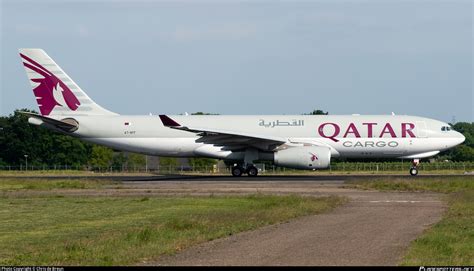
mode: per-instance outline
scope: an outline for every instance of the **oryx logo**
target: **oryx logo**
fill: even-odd
[[[314,154],[310,152],[308,153],[312,156],[310,157],[311,161],[315,162],[313,161],[318,160],[318,157]]]
[[[49,115],[55,106],[67,106],[70,110],[75,111],[80,106],[80,102],[66,84],[65,84],[51,72],[49,71],[41,65],[30,58],[20,53],[20,55],[24,61],[23,63],[25,67],[33,71],[42,76],[42,78],[33,78],[30,80],[40,85],[34,87],[33,91],[42,115]]]

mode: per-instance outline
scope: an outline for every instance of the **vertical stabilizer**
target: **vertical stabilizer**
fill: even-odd
[[[68,116],[81,115],[118,115],[103,108],[94,102],[42,49],[19,49],[20,55],[39,107],[41,115],[48,116],[64,115]]]

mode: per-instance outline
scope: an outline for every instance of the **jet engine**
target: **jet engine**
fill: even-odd
[[[300,147],[291,147],[287,149],[280,150],[274,153],[274,161],[275,165],[285,167],[297,169],[321,169],[328,168],[330,163],[331,153],[329,147],[319,146],[302,146]]]

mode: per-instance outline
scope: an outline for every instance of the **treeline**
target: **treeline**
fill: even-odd
[[[24,165],[27,159],[30,166],[57,165],[67,165],[73,167],[88,165],[92,167],[101,167],[122,165],[126,159],[123,154],[115,155],[112,149],[88,143],[72,137],[53,132],[47,129],[37,127],[28,123],[29,118],[15,111],[15,113],[7,117],[0,117],[0,166],[8,165],[13,166]],[[131,164],[139,162],[144,159],[139,155],[132,155],[126,158]]]
[[[26,154],[29,166],[60,165],[65,165],[76,167],[87,165],[93,168],[100,167],[102,168],[111,166],[116,168],[125,167],[143,167],[146,163],[144,155],[128,153],[116,152],[109,148],[85,142],[75,138],[50,131],[50,130],[37,127],[29,124],[25,116],[16,112],[8,117],[0,117],[0,166],[17,166],[25,164]],[[466,141],[462,145],[434,157],[440,160],[465,161],[474,161],[474,124],[470,123],[460,122],[453,125],[454,129],[462,133],[466,137]],[[211,166],[217,162],[213,159],[195,158],[189,160],[190,166],[197,167]],[[160,166],[178,166],[178,161],[173,158],[160,158]],[[326,114],[328,112],[316,112]]]
[[[117,169],[124,169],[143,168],[147,165],[146,155],[116,151],[110,148],[82,141],[76,138],[58,133],[29,124],[27,117],[16,111],[7,117],[0,117],[0,167],[9,166],[17,167],[25,164],[28,159],[28,166],[40,168],[43,166],[67,166],[73,168],[77,168],[85,166],[91,169],[111,167]],[[217,160],[205,158],[191,158],[189,161],[190,166],[200,168],[210,167],[218,162]],[[159,162],[160,167],[170,168],[179,167],[179,162],[177,158],[160,157]],[[207,113],[198,112],[193,114],[202,115]],[[26,109],[22,109],[18,111],[24,111],[35,112]]]

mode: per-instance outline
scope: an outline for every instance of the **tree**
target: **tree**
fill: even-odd
[[[114,153],[111,166],[115,169],[123,169],[127,161],[127,159],[124,154],[123,152],[118,152]]]
[[[455,161],[474,161],[474,148],[464,145],[460,145],[455,148],[451,156],[451,159]]]
[[[128,167],[131,168],[138,168],[145,167],[146,163],[146,159],[145,155],[142,154],[130,153],[128,155]]]
[[[474,123],[463,122],[459,122],[453,125],[453,129],[463,134],[466,138],[465,142],[462,144],[473,148],[474,148]]]
[[[212,113],[207,113],[199,111],[200,112],[191,113],[191,115],[218,115],[220,114]]]
[[[16,111],[7,117],[0,117],[0,158],[6,164],[13,166],[23,164],[25,161],[24,155],[28,155],[28,163],[33,166],[50,165],[83,165],[88,161],[92,147],[89,143],[83,142],[76,138],[49,130],[45,128],[32,125],[28,123],[28,117]],[[22,109],[21,111],[36,112],[26,109]]]
[[[453,129],[461,133],[465,136],[465,140],[462,144],[439,155],[438,158],[445,160],[464,161],[474,161],[474,123],[463,122],[459,122],[453,125]]]
[[[95,145],[92,147],[92,151],[89,163],[93,168],[106,168],[110,166],[112,162],[113,154],[113,150],[103,146]]]
[[[53,148],[55,153],[50,153],[51,157],[49,160],[50,163],[56,165],[67,165],[78,166],[86,164],[88,159],[89,153],[86,146],[81,141],[77,140],[71,140],[71,138],[66,136],[53,136],[51,141],[54,148]]]
[[[189,161],[190,165],[195,169],[210,169],[213,165],[217,164],[218,160],[209,158],[190,158]]]
[[[179,165],[178,164],[177,158],[169,157],[161,157],[160,156],[159,161],[160,168],[167,169],[177,169],[175,168]]]
[[[324,112],[323,110],[317,109],[318,110],[313,110],[313,111],[307,114],[303,114],[306,115],[328,115],[328,112]]]
[[[6,166],[6,164],[2,159],[1,157],[0,160],[0,167],[2,167]]]

